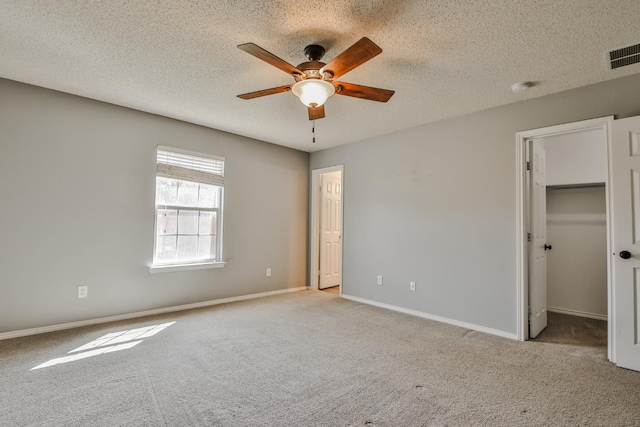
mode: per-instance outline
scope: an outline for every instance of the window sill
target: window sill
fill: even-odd
[[[207,262],[205,263],[181,264],[157,265],[153,265],[149,267],[150,273],[158,273],[180,271],[197,270],[202,269],[221,268],[225,266],[227,262]]]

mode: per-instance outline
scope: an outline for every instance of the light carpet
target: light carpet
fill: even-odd
[[[0,426],[416,426],[640,426],[640,373],[617,368],[606,360],[606,349],[536,342],[518,342],[349,301],[320,291],[301,292],[146,318],[0,341]],[[79,354],[84,356],[119,346],[118,350],[31,370],[50,360]],[[95,342],[96,348],[68,353],[109,333],[112,342]],[[140,330],[122,336],[122,331],[162,324],[166,328]]]

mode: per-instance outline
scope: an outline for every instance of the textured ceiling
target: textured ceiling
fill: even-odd
[[[306,151],[315,151],[431,122],[640,72],[640,63],[611,72],[605,66],[604,51],[640,42],[640,0],[362,0],[313,2],[237,0],[145,1],[0,0],[0,76],[11,79],[166,116]],[[322,44],[327,50],[325,63],[365,35],[381,47],[384,52],[338,80],[397,91],[387,104],[340,96],[331,97],[326,103],[326,118],[316,121],[316,144],[311,143],[311,126],[305,107],[289,92],[246,101],[236,98],[237,94],[293,83],[292,77],[236,48],[238,44],[253,42],[294,65],[304,62],[303,48],[310,43]],[[536,87],[519,94],[511,93],[510,85],[519,81],[536,81]]]

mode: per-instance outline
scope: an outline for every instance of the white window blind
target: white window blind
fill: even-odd
[[[191,181],[206,184],[220,186],[224,186],[224,158],[216,157],[213,156],[209,157],[198,156],[185,152],[173,151],[162,147],[158,147],[157,154],[157,176],[168,178]]]

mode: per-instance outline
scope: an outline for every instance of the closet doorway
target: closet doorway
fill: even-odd
[[[519,166],[519,222],[521,239],[518,243],[519,255],[518,274],[522,285],[519,289],[518,337],[523,340],[536,338],[544,340],[556,334],[579,330],[573,340],[597,338],[593,342],[606,345],[611,352],[611,322],[608,323],[610,310],[611,272],[608,255],[611,244],[611,228],[609,199],[608,124],[612,117],[591,120],[518,133],[518,158],[523,161]]]

